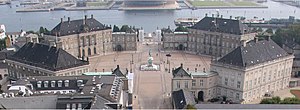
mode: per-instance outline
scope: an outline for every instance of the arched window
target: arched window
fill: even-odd
[[[91,54],[91,50],[92,49],[88,48],[88,56],[92,55]]]

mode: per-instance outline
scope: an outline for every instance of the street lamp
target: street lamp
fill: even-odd
[[[169,52],[167,55],[166,53],[167,59],[167,64],[169,64],[169,69],[168,73],[170,73],[170,62],[168,58],[169,57],[171,57],[171,54]]]

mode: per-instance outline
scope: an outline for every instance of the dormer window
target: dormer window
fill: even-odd
[[[65,83],[65,87],[69,87],[69,80],[65,80],[64,83]]]
[[[77,80],[77,86],[81,86],[83,84],[83,80]]]
[[[51,81],[51,87],[55,87],[55,81]]]
[[[60,79],[58,82],[58,87],[62,87],[62,81]]]
[[[41,83],[43,82],[39,81],[37,83],[37,87],[40,88],[41,88]]]
[[[48,81],[44,81],[44,87],[47,88],[48,88]]]

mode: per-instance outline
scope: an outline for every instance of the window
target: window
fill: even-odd
[[[40,88],[41,88],[41,81],[38,81],[37,83],[37,87]]]
[[[44,81],[44,87],[47,88],[48,86],[48,81]]]
[[[51,87],[55,87],[55,81],[51,81]]]
[[[71,75],[76,75],[76,73],[77,72],[73,71],[72,70]]]
[[[231,79],[231,85],[233,88],[234,84],[234,79]]]
[[[188,81],[185,81],[185,88],[188,88]]]
[[[271,73],[268,78],[269,82],[271,79]]]
[[[180,81],[177,81],[177,88],[180,88]]]
[[[80,103],[78,103],[78,110],[81,110],[82,108],[82,104]]]
[[[196,80],[192,80],[192,86],[196,86]]]
[[[65,108],[69,110],[71,108],[70,105],[71,104],[66,104],[67,107]]]
[[[203,80],[200,80],[200,86],[203,86]]]
[[[65,80],[64,83],[65,83],[65,87],[69,87],[69,80]]]
[[[252,87],[252,80],[250,80],[249,85],[250,90]]]
[[[255,78],[254,83],[255,86],[257,82],[257,78]]]
[[[60,79],[58,82],[58,87],[62,87],[62,81]]]
[[[266,73],[264,73],[263,80],[264,83],[266,80]]]
[[[241,82],[239,81],[237,81],[237,88],[240,88],[241,86]]]
[[[236,93],[236,99],[239,99],[239,93]]]
[[[225,85],[228,85],[228,78],[225,78]]]
[[[260,82],[261,78],[259,76],[258,80],[258,84],[260,84]]]

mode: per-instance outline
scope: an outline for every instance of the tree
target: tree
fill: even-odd
[[[182,26],[178,26],[175,30],[175,32],[187,32],[188,31],[187,28],[186,28]]]
[[[188,104],[186,107],[186,109],[197,109],[192,105]]]
[[[113,28],[113,32],[120,32],[120,30],[118,26],[114,25]]]

